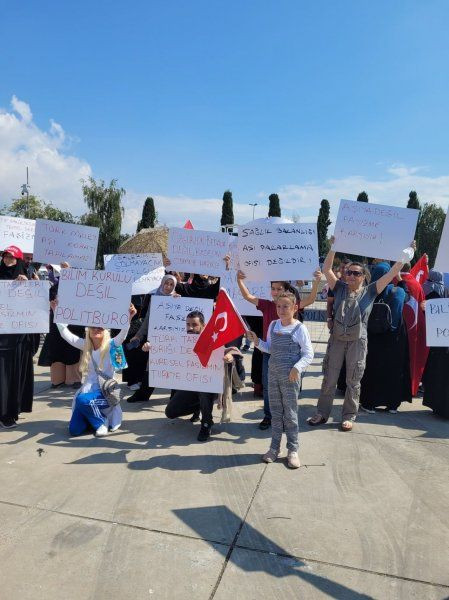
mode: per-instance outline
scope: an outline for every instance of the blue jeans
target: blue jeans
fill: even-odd
[[[106,425],[106,418],[101,414],[101,409],[105,409],[109,407],[108,403],[99,390],[94,391],[78,395],[75,400],[75,404],[69,425],[69,431],[72,436],[77,436],[83,434],[87,429],[89,425],[96,431],[102,425]]]
[[[262,375],[263,392],[264,408],[264,415],[266,418],[271,419],[271,413],[269,403],[268,380],[269,362],[270,358],[270,354],[263,352]]]

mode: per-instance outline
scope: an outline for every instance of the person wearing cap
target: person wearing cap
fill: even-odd
[[[16,427],[20,412],[31,412],[33,401],[33,391],[34,379],[33,356],[39,347],[39,335],[33,334],[0,334],[0,427],[10,429]],[[0,263],[0,280],[27,280],[26,269],[21,249],[16,246],[10,246],[3,251]]]

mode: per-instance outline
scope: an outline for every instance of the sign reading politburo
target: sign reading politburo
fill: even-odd
[[[439,245],[439,247],[435,263],[435,269],[444,273],[449,273],[449,208],[448,210]]]
[[[404,249],[409,247],[415,236],[416,226],[420,210],[347,200],[341,200],[336,222],[334,233],[336,239],[332,249],[335,251],[395,261],[399,260]]]
[[[105,270],[119,272],[128,272],[133,274],[134,280],[132,288],[132,294],[143,294],[154,293],[158,288],[165,273],[165,269],[162,260],[162,254],[158,253],[146,253],[144,254],[126,254],[104,255],[104,260]]]
[[[0,281],[0,334],[43,333],[48,333],[49,329],[49,281],[28,280],[28,281],[6,280]]]
[[[191,273],[220,277],[225,274],[226,268],[224,259],[228,252],[229,244],[231,235],[224,233],[195,230],[191,230],[182,228],[169,228],[168,249],[167,255],[170,261],[170,270]]]
[[[72,267],[91,269],[95,268],[99,232],[99,228],[82,225],[66,223],[41,219],[37,219],[36,224],[34,244],[34,261],[46,264],[57,264],[61,262],[67,262]]]
[[[222,393],[224,368],[223,359],[224,352],[222,347],[213,351],[207,367],[202,366],[193,350],[199,335],[186,333],[186,317],[191,312],[197,310],[203,313],[206,323],[211,318],[213,307],[213,301],[208,299],[186,298],[178,298],[159,296],[154,296],[151,301],[148,334],[148,341],[150,345],[148,369],[150,386],[171,389]]]
[[[221,287],[225,288],[239,313],[244,316],[256,316],[261,317],[262,313],[258,310],[256,306],[243,298],[237,283],[236,274],[235,270],[226,271],[225,276],[221,278],[220,283]],[[267,299],[271,299],[271,287],[270,282],[250,282],[245,279],[244,283],[251,294],[258,298]]]
[[[56,309],[54,319],[55,323],[75,324],[87,326],[120,329],[128,327],[129,311],[132,289],[133,277],[132,273],[119,273],[99,270],[71,269],[61,269],[58,292],[58,305]]]
[[[4,215],[0,215],[0,252],[11,245],[18,247],[25,253],[32,253],[34,246],[35,224],[34,220],[15,217]]]
[[[262,225],[255,221],[239,227],[238,250],[240,267],[250,281],[258,281],[269,282],[274,280],[311,279],[319,264],[317,228],[315,223],[268,223]]]
[[[442,299],[437,299],[427,300],[425,309],[426,323],[426,343],[428,347],[435,346],[449,347],[449,298]]]

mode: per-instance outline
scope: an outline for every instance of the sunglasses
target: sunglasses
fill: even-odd
[[[363,275],[363,272],[361,271],[347,270],[346,273],[346,275],[351,275],[357,277],[359,277]]]

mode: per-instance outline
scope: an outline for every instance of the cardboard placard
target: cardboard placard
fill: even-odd
[[[100,228],[41,219],[37,219],[36,224],[34,246],[34,261],[46,264],[57,264],[63,262],[69,263],[70,267],[75,267],[87,269],[95,269],[99,232]]]
[[[199,336],[195,334],[186,334],[186,318],[189,313],[195,310],[202,312],[206,323],[211,318],[213,307],[213,301],[208,299],[163,297],[155,295],[151,300],[148,335],[148,341],[150,345],[148,370],[150,386],[169,389],[222,393],[223,389],[224,366],[223,359],[224,353],[223,348],[216,349],[212,354],[207,367],[202,367],[193,349]]]
[[[226,269],[224,258],[227,255],[231,236],[225,233],[194,230],[190,230],[182,228],[169,228],[168,249],[167,255],[171,263],[169,267],[170,271],[175,271],[220,277],[225,273]]]
[[[239,227],[238,250],[240,267],[250,281],[264,282],[303,279],[313,279],[313,274],[319,265],[317,227],[315,223],[269,223],[262,225],[255,221]]]
[[[119,272],[128,272],[133,274],[134,280],[132,290],[132,295],[153,293],[157,290],[165,273],[165,269],[162,260],[162,254],[158,253],[146,253],[142,254],[126,254],[104,255],[104,262],[105,270]]]
[[[49,329],[49,282],[37,280],[17,281],[2,280],[0,283],[0,334],[44,333],[48,333]]]
[[[426,300],[425,317],[426,315],[426,345],[429,347],[449,347],[449,298],[443,298],[441,299]]]
[[[440,241],[437,255],[435,263],[435,269],[444,273],[449,273],[449,208],[446,215],[446,216],[444,225]]]
[[[129,325],[129,309],[131,298],[133,278],[132,273],[120,273],[98,270],[70,269],[61,269],[58,292],[58,305],[56,309],[54,319],[55,323],[60,323],[118,329],[123,329]]]
[[[398,261],[402,255],[403,250],[409,247],[415,236],[416,227],[419,214],[419,210],[406,208],[347,200],[341,200],[336,222],[334,233],[336,239],[332,249],[334,251],[394,261]]]
[[[0,215],[0,251],[2,251],[9,246],[13,245],[21,249],[23,253],[33,253],[35,230],[35,222],[34,220],[15,217],[4,215]]]
[[[235,270],[228,270],[221,279],[220,282],[221,287],[225,288],[239,313],[244,316],[255,316],[262,317],[262,312],[258,310],[255,305],[245,300],[241,294],[240,290],[237,283],[237,275]],[[250,282],[245,279],[244,282],[250,293],[258,298],[271,300],[271,286],[270,282]]]

